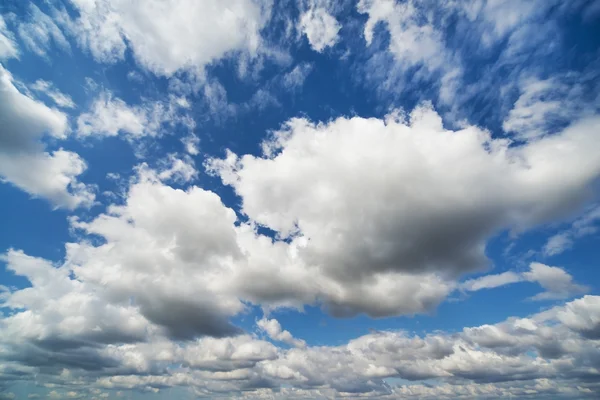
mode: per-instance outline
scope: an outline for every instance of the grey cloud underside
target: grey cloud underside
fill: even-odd
[[[190,301],[183,299],[158,299],[148,298],[140,302],[140,311],[151,321],[161,326],[164,326],[170,337],[176,340],[188,340],[201,335],[217,337],[224,337],[242,333],[241,329],[234,326],[229,322],[226,316],[220,315],[211,305],[197,305]]]

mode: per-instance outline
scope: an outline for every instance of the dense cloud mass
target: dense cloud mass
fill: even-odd
[[[0,380],[0,399],[341,399],[597,399],[600,395],[600,302],[595,261],[600,219],[600,84],[599,1],[487,0],[468,2],[449,0],[134,0],[33,0],[0,6]]]
[[[5,257],[10,269],[29,278],[34,287],[7,294],[6,303],[11,307],[29,309],[2,320],[1,352],[7,363],[2,376],[8,375],[13,365],[18,365],[22,374],[42,373],[65,385],[81,380],[101,389],[158,389],[167,387],[190,386],[200,394],[207,392],[220,393],[225,397],[242,388],[251,399],[266,396],[330,398],[335,393],[349,397],[404,398],[455,398],[463,394],[518,396],[525,392],[553,396],[593,397],[599,388],[595,382],[599,376],[600,297],[586,296],[527,318],[511,318],[498,324],[467,328],[455,335],[441,332],[419,336],[400,331],[375,332],[352,340],[341,346],[308,346],[301,340],[295,338],[274,319],[262,319],[256,324],[273,339],[293,345],[291,349],[279,348],[251,333],[224,338],[202,338],[185,341],[171,341],[167,338],[192,327],[174,323],[164,330],[159,311],[148,311],[141,294],[139,303],[118,302],[118,293],[100,293],[94,282],[71,280],[66,265],[57,269],[44,261],[11,250]],[[436,378],[448,382],[430,386],[416,384],[390,385],[382,379],[395,377],[410,381]],[[272,390],[282,384],[291,385],[301,391]],[[169,302],[171,312],[179,309],[174,300],[156,299]],[[54,298],[49,304],[42,300]],[[209,322],[210,318],[197,318]]]

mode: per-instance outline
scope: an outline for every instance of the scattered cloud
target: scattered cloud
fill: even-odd
[[[311,72],[313,68],[312,64],[307,63],[303,63],[296,66],[290,71],[283,76],[283,85],[286,89],[291,90],[296,90],[300,89],[303,85],[306,79]]]
[[[491,289],[522,281],[524,279],[521,275],[511,271],[508,271],[503,273],[494,275],[486,275],[482,277],[476,279],[472,279],[464,282],[462,286],[465,290],[470,291],[476,291],[484,289]]]
[[[521,273],[510,271],[494,275],[487,275],[474,279],[468,280],[461,285],[462,289],[468,291],[476,291],[484,289],[491,289],[519,282],[537,282],[545,291],[536,295],[531,298],[533,300],[548,300],[567,299],[587,292],[590,288],[585,286],[574,283],[572,276],[563,269],[558,267],[549,266],[536,262],[532,262],[529,270]]]
[[[16,46],[14,35],[8,29],[5,21],[2,15],[0,15],[0,61],[11,58],[16,58],[19,54],[17,44]]]
[[[44,104],[22,93],[15,87],[12,75],[0,65],[0,118],[3,122],[0,132],[0,177],[36,197],[44,197],[58,207],[72,208],[91,205],[95,198],[92,187],[77,181],[77,177],[85,171],[86,163],[75,153],[60,149],[47,153],[41,140],[46,135],[54,139],[63,139],[67,137],[69,130],[67,116],[63,113]]]
[[[82,137],[108,137],[122,134],[129,140],[139,139],[145,136],[156,137],[163,133],[163,125],[173,126],[181,124],[190,129],[194,127],[194,122],[180,112],[188,109],[186,100],[171,95],[167,102],[158,101],[154,102],[148,101],[138,105],[129,105],[119,98],[113,96],[112,92],[104,91],[94,100],[87,112],[81,113],[77,119],[77,136]]]
[[[532,263],[530,267],[530,271],[523,274],[526,280],[538,282],[546,291],[536,295],[531,300],[541,300],[564,299],[571,297],[578,294],[584,293],[590,288],[574,283],[572,277],[567,272],[560,268],[549,266],[539,263]]]
[[[333,47],[338,40],[338,33],[341,27],[335,18],[323,7],[312,7],[301,15],[299,23],[299,29],[307,38],[312,49],[318,52],[322,52],[328,47]]]
[[[19,23],[17,31],[20,38],[28,49],[40,56],[46,57],[53,44],[62,50],[68,52],[72,50],[69,42],[63,33],[62,29],[57,24],[54,18],[44,13],[34,4],[29,4],[29,16],[28,21]]]
[[[43,93],[51,99],[58,107],[65,108],[74,108],[76,107],[71,97],[61,92],[60,90],[56,89],[52,83],[47,81],[42,80],[38,80],[33,84],[28,87],[33,90],[38,92]]]
[[[598,230],[597,223],[600,219],[600,206],[594,206],[587,211],[584,215],[576,219],[569,228],[558,233],[549,238],[544,246],[542,251],[545,256],[552,256],[560,254],[571,248],[574,244],[575,240],[587,236],[595,234]]]
[[[302,348],[306,347],[306,342],[300,339],[294,338],[290,332],[286,330],[283,330],[279,322],[275,319],[269,319],[264,317],[257,321],[257,326],[269,336],[273,340],[282,342],[294,347]]]

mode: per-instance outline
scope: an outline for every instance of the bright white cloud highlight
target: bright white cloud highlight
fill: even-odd
[[[80,16],[68,24],[72,33],[83,47],[88,49],[97,60],[104,62],[113,62],[124,57],[125,49],[130,46],[136,59],[140,65],[159,75],[169,76],[183,69],[199,69],[234,52],[244,52],[252,56],[257,55],[261,41],[260,30],[269,17],[270,11],[269,3],[256,0],[211,0],[200,2],[192,0],[147,1],[103,0],[92,1],[80,0],[71,0],[74,6],[79,10]]]
[[[307,346],[304,340],[294,338],[292,334],[288,330],[283,330],[280,323],[275,319],[271,319],[264,317],[256,322],[258,327],[266,333],[271,339],[285,343],[291,346],[302,348]]]

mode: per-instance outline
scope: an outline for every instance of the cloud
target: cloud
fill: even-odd
[[[433,71],[442,67],[447,57],[442,35],[428,18],[427,13],[421,13],[418,2],[411,1],[397,3],[393,0],[361,0],[357,5],[357,9],[360,13],[369,15],[363,32],[367,46],[373,43],[375,27],[382,21],[390,34],[391,38],[388,49],[394,56],[399,63],[405,63],[408,67],[420,64]]]
[[[180,112],[188,108],[185,99],[172,96],[165,102],[159,101],[155,102],[145,101],[138,105],[129,105],[119,98],[115,97],[108,91],[103,91],[93,102],[88,111],[80,114],[77,120],[77,136],[82,137],[109,137],[121,134],[131,141],[147,136],[154,137],[163,134],[163,125],[173,126],[177,124],[182,124],[191,130],[196,124]]]
[[[290,332],[286,330],[283,330],[279,322],[275,319],[269,319],[264,317],[256,322],[260,329],[267,333],[270,338],[274,340],[283,342],[291,346],[296,347],[302,348],[306,347],[306,342],[300,339],[294,338]]]
[[[71,224],[80,241],[67,244],[67,256],[62,266],[12,250],[3,257],[9,270],[28,278],[32,286],[11,291],[2,302],[13,311],[0,319],[0,357],[12,364],[38,368],[37,381],[52,380],[68,388],[85,381],[90,388],[156,390],[171,387],[190,387],[205,395],[236,397],[242,390],[248,395],[270,394],[273,387],[292,386],[326,398],[347,394],[395,398],[399,396],[454,396],[470,389],[480,393],[518,393],[540,385],[550,390],[544,379],[559,380],[564,387],[580,387],[595,395],[600,389],[589,383],[600,373],[590,361],[599,352],[593,341],[600,321],[598,296],[588,296],[526,318],[510,318],[498,324],[467,328],[457,333],[434,332],[421,337],[400,331],[371,333],[337,346],[309,346],[283,329],[275,318],[262,318],[256,325],[273,339],[296,346],[287,350],[241,332],[227,320],[245,310],[245,299],[262,305],[277,304],[283,298],[301,303],[316,298],[338,304],[342,311],[365,308],[372,312],[402,307],[415,296],[410,280],[398,274],[369,280],[364,286],[357,282],[337,280],[299,263],[297,243],[276,242],[257,234],[250,224],[236,223],[235,213],[224,206],[215,194],[195,187],[183,191],[166,186],[159,178],[159,173],[142,166],[131,185],[124,204],[109,206],[107,212],[87,222],[71,217]],[[563,294],[577,286],[558,268],[534,264],[525,277],[538,282],[550,293]],[[389,384],[388,378],[399,378],[410,382],[436,378],[440,384],[427,388],[420,383]],[[436,290],[424,287],[426,280],[421,275],[418,290]],[[75,376],[62,376],[65,367]]]
[[[600,206],[596,206],[591,208],[582,216],[576,219],[569,228],[554,235],[548,239],[542,250],[544,255],[549,256],[560,254],[572,247],[576,239],[595,234],[598,229],[595,225],[600,218]]]
[[[14,85],[12,75],[0,65],[0,93],[1,97],[0,116],[4,122],[0,130],[0,177],[34,196],[46,198],[56,206],[68,208],[91,205],[94,200],[93,188],[77,181],[77,177],[85,171],[87,165],[77,154],[60,149],[50,153],[45,151],[41,139],[46,135],[55,139],[65,139],[68,133],[68,122],[65,114],[42,103],[20,92]]]
[[[11,58],[17,58],[19,53],[17,46],[14,39],[14,35],[7,28],[6,23],[2,15],[0,15],[0,61]]]
[[[311,7],[301,15],[299,22],[299,29],[307,38],[312,49],[318,52],[322,52],[328,47],[333,47],[338,40],[338,33],[341,27],[335,18],[323,7]]]
[[[475,127],[452,132],[443,128],[441,118],[428,105],[414,109],[407,121],[392,115],[386,119],[340,118],[326,124],[315,124],[303,119],[293,119],[263,144],[263,156],[228,154],[227,159],[210,159],[206,167],[235,189],[242,202],[241,211],[258,224],[268,227],[298,246],[297,258],[306,266],[333,280],[337,288],[322,298],[332,302],[338,312],[357,310],[374,315],[419,312],[432,307],[452,289],[444,284],[465,273],[481,270],[489,264],[484,252],[487,238],[506,229],[519,231],[548,222],[580,206],[600,173],[600,164],[592,148],[596,148],[598,120],[593,118],[574,124],[558,134],[517,146],[504,139],[492,139],[490,134]],[[380,293],[387,293],[389,298],[379,298]]]
[[[396,93],[404,93],[416,82],[433,82],[433,86],[439,88],[439,99],[446,104],[452,104],[458,84],[462,81],[463,67],[459,54],[446,46],[443,33],[445,28],[443,23],[448,20],[447,15],[453,11],[452,3],[444,2],[427,2],[410,0],[403,2],[392,0],[360,0],[355,7],[359,13],[366,14],[368,18],[364,26],[363,35],[368,48],[368,58],[365,64],[364,73],[368,81],[375,81],[379,92],[387,94]],[[389,35],[389,39],[382,40],[378,33],[378,26],[382,26]]]
[[[41,80],[37,80],[35,83],[29,86],[31,89],[45,94],[58,106],[64,108],[75,108],[75,105],[71,97],[61,92],[60,90],[56,89],[52,83],[47,81]]]
[[[525,78],[519,83],[521,93],[503,123],[503,129],[514,134],[520,139],[529,139],[538,137],[552,132],[553,127],[561,126],[586,114],[591,115],[595,114],[600,108],[598,101],[582,101],[585,95],[585,86],[592,85],[588,81],[593,81],[590,77],[580,76],[580,74],[571,73],[564,76],[557,76],[542,80],[534,78]]]
[[[181,183],[187,183],[198,177],[198,171],[195,169],[193,160],[188,156],[179,159],[175,154],[169,154],[166,159],[162,160],[161,164],[162,167],[157,176],[162,181],[168,181],[170,180]]]
[[[64,16],[71,32],[77,39],[80,45],[89,50],[97,61],[111,63],[124,58],[126,48],[130,47],[136,60],[142,66],[158,75],[170,76],[179,71],[186,69],[201,69],[206,65],[236,52],[243,52],[255,57],[258,53],[261,42],[260,31],[270,16],[269,2],[249,0],[212,0],[199,4],[192,0],[149,1],[142,7],[138,4],[120,0],[104,0],[93,2],[78,0],[71,0],[73,4],[80,13],[73,21]]]
[[[572,276],[563,269],[558,267],[549,266],[536,262],[532,262],[529,270],[521,273],[509,271],[500,274],[492,275],[486,275],[479,278],[466,281],[461,286],[462,290],[472,291],[476,291],[484,289],[490,289],[514,283],[527,281],[539,283],[545,291],[536,295],[531,298],[533,300],[547,300],[566,299],[584,293],[590,289],[588,287],[574,283]]]
[[[535,300],[562,299],[571,297],[574,295],[584,293],[589,288],[574,283],[571,276],[561,268],[548,266],[540,263],[532,263],[530,267],[531,271],[524,273],[523,276],[528,280],[538,282],[546,291],[536,295],[531,299]]]
[[[203,339],[197,343],[206,350],[199,352],[195,351],[196,343],[180,350],[184,357],[215,361],[216,371],[206,363],[186,364],[201,369],[189,371],[185,370],[167,375],[108,377],[98,382],[106,387],[117,388],[176,386],[180,384],[195,385],[205,390],[204,395],[214,395],[214,389],[225,395],[236,397],[240,388],[246,388],[251,399],[260,394],[276,395],[268,386],[274,384],[296,388],[280,394],[285,398],[304,398],[309,392],[311,398],[330,398],[345,395],[351,398],[369,397],[394,398],[454,398],[465,395],[497,396],[508,395],[519,396],[529,392],[570,397],[593,396],[600,390],[589,378],[598,374],[597,368],[585,363],[589,356],[598,354],[593,341],[581,335],[576,321],[585,316],[587,320],[596,319],[598,312],[595,306],[598,297],[588,296],[575,301],[526,318],[510,318],[497,324],[467,328],[456,334],[439,332],[421,337],[400,331],[371,333],[351,340],[343,345],[294,348],[288,350],[278,349],[244,336],[224,339]],[[143,345],[130,350],[138,353],[138,359],[152,360],[152,352],[135,351],[147,347]],[[390,378],[403,378],[406,382],[398,385],[384,381]],[[436,384],[411,383],[428,378],[436,379]],[[204,356],[209,348],[214,349],[209,357]],[[250,359],[242,358],[240,354],[253,355]],[[562,386],[570,389],[561,392],[557,389]],[[241,352],[237,357],[232,356],[234,350]],[[239,342],[237,346],[229,346],[232,341]],[[171,360],[178,360],[174,351]]]
[[[600,338],[600,318],[598,311],[600,308],[600,298],[597,296],[586,296],[568,303],[564,308],[558,310],[557,317],[559,321],[571,329],[582,334],[585,337],[596,339]]]
[[[46,57],[52,43],[64,51],[71,52],[70,44],[64,35],[60,27],[56,24],[55,19],[42,12],[35,4],[29,4],[29,21],[19,23],[18,32],[20,38],[28,49],[40,56]]]
[[[446,114],[459,121],[466,118],[477,122],[480,104],[487,104],[490,109],[485,116],[504,119],[504,102],[512,100],[509,88],[526,86],[525,80],[554,81],[552,77],[541,74],[546,70],[538,66],[552,62],[556,64],[556,70],[560,70],[556,60],[562,59],[564,42],[561,27],[569,18],[579,18],[585,6],[584,2],[577,1],[565,3],[554,0],[514,1],[480,1],[474,2],[397,0],[360,0],[355,9],[368,17],[363,30],[367,51],[358,50],[366,57],[356,64],[358,73],[356,80],[369,89],[375,88],[380,101],[394,103],[410,101],[435,100],[437,105],[450,109]],[[571,76],[559,92],[540,94],[545,100],[524,97],[512,116],[506,119],[506,129],[516,128],[523,134],[535,135],[535,124],[543,124],[544,120],[530,113],[534,111],[550,113],[551,109],[558,111],[552,117],[556,119],[589,103],[589,99],[581,100],[573,90],[569,109],[561,110],[553,108],[557,97],[567,97],[571,86],[576,90],[589,87],[589,81],[573,84],[577,77]],[[531,125],[531,132],[526,132],[516,127],[521,124]]]
[[[476,291],[484,289],[490,289],[498,287],[507,285],[512,283],[521,282],[523,278],[518,274],[512,271],[508,271],[503,273],[494,275],[487,275],[479,278],[466,281],[463,285],[464,289],[470,291]]]
[[[190,155],[194,156],[199,154],[199,147],[200,141],[199,137],[192,133],[188,136],[182,138],[182,143],[184,144],[185,150]]]
[[[283,76],[283,85],[286,89],[291,90],[296,90],[302,87],[306,79],[311,72],[313,68],[312,64],[307,63],[303,63],[296,66],[290,71]]]

